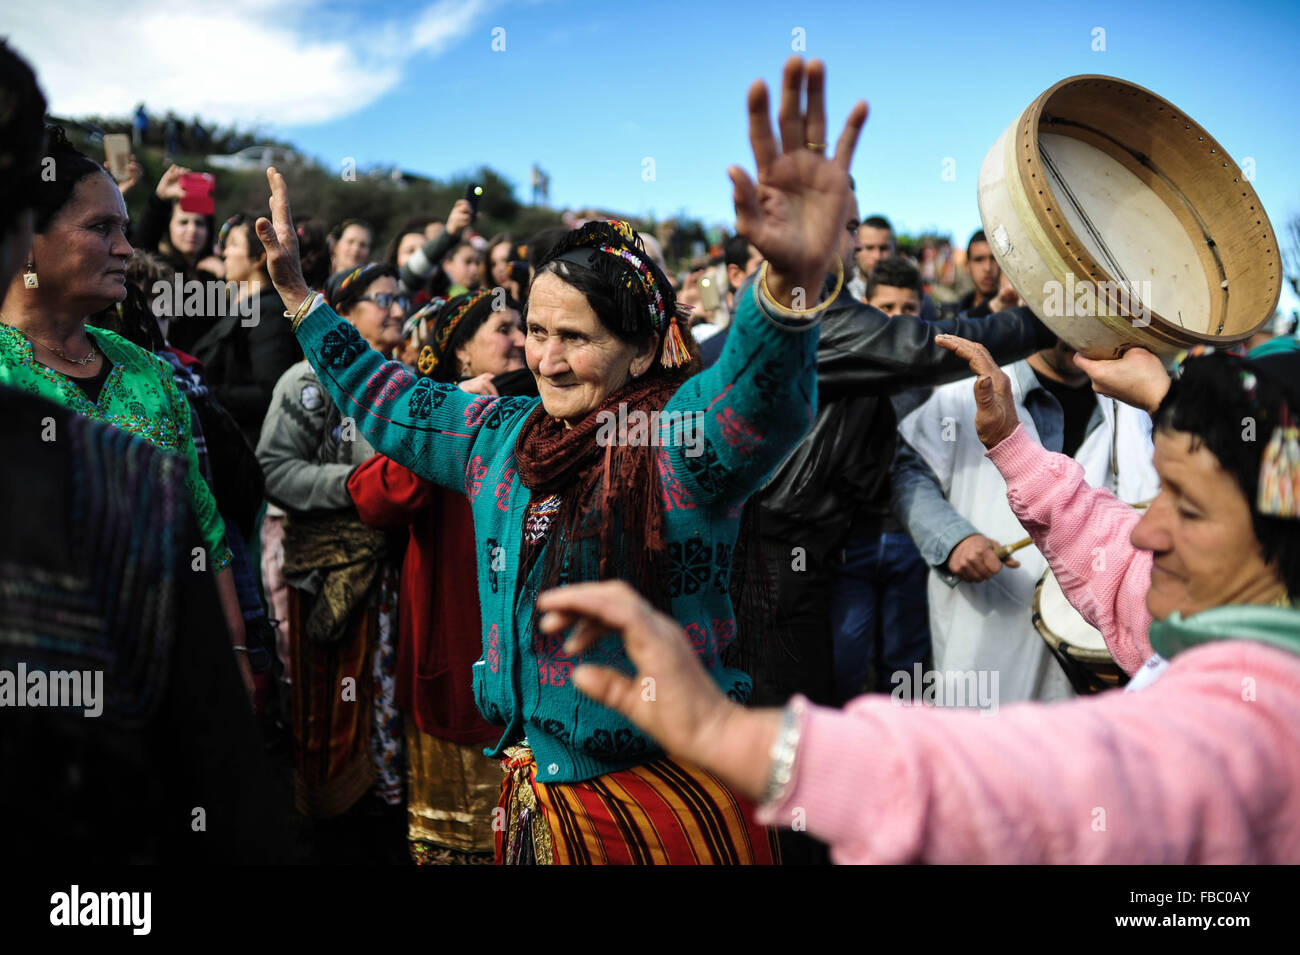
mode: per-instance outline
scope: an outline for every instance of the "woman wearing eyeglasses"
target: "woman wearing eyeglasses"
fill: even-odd
[[[384,534],[361,523],[346,486],[355,469],[376,453],[353,422],[354,409],[338,409],[306,360],[292,366],[278,381],[256,450],[265,474],[267,498],[287,512],[284,528],[284,576],[288,584],[288,618],[296,801],[299,811],[314,819],[331,819],[355,808],[372,787],[378,799],[377,809],[389,838],[366,836],[364,843],[390,850],[396,860],[405,857],[405,827],[402,812],[402,726],[395,703],[398,569]],[[371,264],[333,275],[325,285],[325,298],[374,350],[388,355],[401,343],[406,301],[398,296],[397,271],[389,265]],[[324,827],[318,831],[318,861],[342,861],[329,846],[330,832]]]

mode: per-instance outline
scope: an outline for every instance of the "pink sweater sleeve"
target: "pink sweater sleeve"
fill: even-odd
[[[1047,451],[1018,425],[1013,434],[986,453],[1006,481],[1009,505],[1051,567],[1068,601],[1102,634],[1113,657],[1123,670],[1132,675],[1153,654],[1147,635],[1152,618],[1145,605],[1152,564],[1152,553],[1134,548],[1129,537],[1142,514],[1114,497],[1109,490],[1093,488],[1086,483],[1082,466],[1068,456]]]
[[[829,844],[838,863],[1300,863],[1300,748],[1293,730],[1300,722],[1300,657],[1262,645],[1238,641],[1212,644],[1181,653],[1155,683],[1138,693],[1115,692],[1053,704],[1017,703],[989,716],[966,710],[900,705],[883,696],[860,697],[844,711],[809,707],[798,752],[793,789],[780,805],[759,810],[760,823],[802,827]]]

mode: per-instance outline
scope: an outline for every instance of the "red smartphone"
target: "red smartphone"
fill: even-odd
[[[215,178],[211,173],[184,173],[178,178],[182,193],[180,204],[182,211],[203,215],[213,215],[215,210],[214,198]]]

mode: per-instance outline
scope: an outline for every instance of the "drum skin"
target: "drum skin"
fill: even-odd
[[[1049,647],[1077,693],[1088,694],[1124,685],[1128,679],[1111,655],[1100,632],[1090,625],[1066,599],[1050,567],[1039,580],[1035,590],[1032,619],[1034,625]]]
[[[1039,318],[1061,338],[1091,358],[1113,358],[1137,344],[1170,361],[1192,345],[1225,346],[1245,339],[1271,318],[1280,295],[1283,271],[1276,237],[1256,193],[1231,157],[1206,131],[1169,102],[1142,87],[1113,77],[1088,75],[1064,79],[1035,99],[992,145],[981,166],[978,195],[981,217],[992,252],[1013,286]]]

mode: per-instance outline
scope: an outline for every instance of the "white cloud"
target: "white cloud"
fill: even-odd
[[[399,84],[405,62],[413,55],[436,56],[467,33],[490,6],[490,0],[438,0],[414,15],[377,19],[375,5],[343,12],[321,0],[116,0],[110,5],[98,0],[58,0],[31,8],[7,30],[11,45],[33,64],[53,112],[65,115],[126,115],[142,100],[154,112],[172,109],[184,117],[196,114],[223,123],[292,125],[318,123],[353,114]]]

